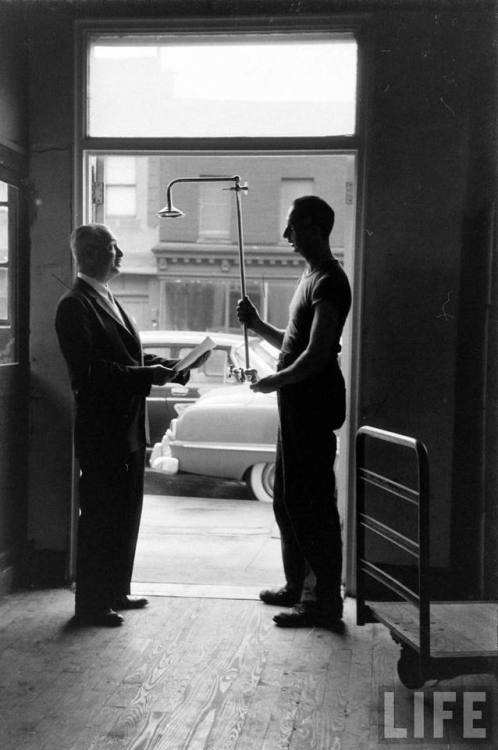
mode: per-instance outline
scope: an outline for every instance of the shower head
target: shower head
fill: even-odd
[[[181,181],[185,181],[182,179],[172,180],[167,186],[166,204],[158,213],[159,218],[176,218],[184,216],[186,214],[184,212],[174,206],[172,202],[172,187],[174,183]]]
[[[237,175],[233,176],[206,177],[190,178],[179,178],[171,180],[167,186],[166,205],[158,213],[159,218],[178,218],[186,214],[172,205],[172,188],[174,184],[188,182],[188,183],[217,182],[234,182],[234,187],[227,189],[234,190],[237,194],[237,200],[239,191],[248,191],[247,183],[240,186],[240,177]]]
[[[162,218],[176,218],[184,216],[185,214],[184,212],[168,203],[165,207],[164,207],[158,212],[158,216]]]

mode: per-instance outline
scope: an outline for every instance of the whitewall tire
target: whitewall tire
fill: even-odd
[[[273,502],[273,488],[275,463],[259,463],[254,465],[249,469],[247,477],[247,483],[254,497],[261,502]]]

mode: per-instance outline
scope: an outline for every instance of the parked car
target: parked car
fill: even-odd
[[[184,386],[174,383],[170,383],[163,386],[153,386],[147,404],[150,440],[151,445],[161,441],[173,418],[177,417],[186,407],[196,402],[199,397],[215,388],[240,386],[236,378],[228,376],[230,367],[245,369],[245,348],[243,335],[226,333],[166,330],[149,330],[140,332],[143,350],[170,359],[183,358],[208,335],[217,345],[203,366],[192,370],[188,384]],[[260,376],[272,373],[276,369],[277,350],[258,338],[249,336],[250,366],[256,368]]]
[[[237,479],[246,481],[255,498],[262,501],[272,501],[275,456],[278,420],[276,394],[253,393],[246,382],[237,387],[221,388],[209,392],[183,411],[178,418],[173,419],[162,441],[153,448],[150,466],[168,473],[185,472],[223,478]]]

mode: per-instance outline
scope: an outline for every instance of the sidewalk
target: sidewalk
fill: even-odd
[[[166,489],[177,494],[146,494],[134,571],[133,592],[137,594],[256,599],[261,588],[279,585],[283,579],[280,554],[280,542],[271,504],[241,498],[248,495],[244,486],[239,483],[218,483],[198,477],[185,477],[185,482],[180,475],[174,484],[171,477],[165,478]],[[146,490],[161,491],[161,479],[155,475],[147,475]],[[179,496],[186,489],[193,495]],[[237,499],[226,498],[226,494],[236,495]]]

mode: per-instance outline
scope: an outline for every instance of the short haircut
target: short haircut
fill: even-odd
[[[335,220],[335,213],[331,206],[326,201],[319,197],[314,195],[307,195],[295,199],[293,203],[293,211],[295,215],[301,219],[309,219],[311,223],[319,228],[322,236],[328,238],[333,228]]]
[[[73,255],[76,261],[79,265],[84,264],[87,259],[87,251],[92,250],[100,246],[109,239],[110,231],[106,225],[95,223],[79,225],[72,233],[70,239],[70,244]]]

